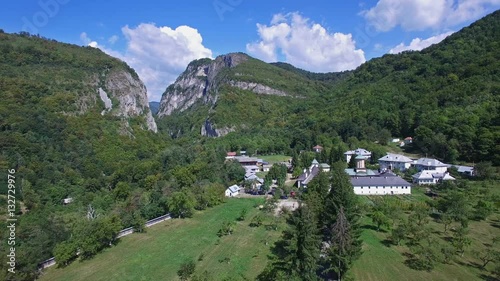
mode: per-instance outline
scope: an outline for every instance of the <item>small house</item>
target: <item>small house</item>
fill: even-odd
[[[240,190],[240,187],[237,185],[233,185],[229,187],[228,187],[225,192],[225,196],[228,197],[233,197],[238,195]]]

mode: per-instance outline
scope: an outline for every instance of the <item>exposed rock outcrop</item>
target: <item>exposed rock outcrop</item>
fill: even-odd
[[[202,59],[191,62],[186,69],[177,79],[174,83],[167,88],[161,99],[158,117],[169,116],[175,111],[181,112],[187,109],[200,100],[204,103],[215,103],[219,84],[221,82],[218,78],[219,73],[225,68],[232,68],[249,59],[247,55],[240,53],[231,53],[233,54],[223,55],[218,57],[214,60],[208,59]]]

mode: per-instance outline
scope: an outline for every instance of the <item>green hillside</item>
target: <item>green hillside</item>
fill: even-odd
[[[119,107],[121,97],[128,95],[138,103],[142,83],[134,71],[123,62],[107,55],[98,49],[61,43],[25,33],[8,34],[1,32],[0,38],[0,170],[1,181],[0,186],[0,238],[7,242],[7,169],[15,169],[14,179],[16,206],[16,280],[33,280],[37,274],[38,263],[55,255],[55,247],[60,243],[64,253],[74,256],[77,248],[86,252],[83,258],[89,258],[108,245],[118,230],[130,226],[140,227],[143,222],[167,212],[167,200],[173,193],[189,187],[189,191],[184,191],[190,208],[203,209],[220,203],[225,185],[235,180],[226,170],[232,167],[223,164],[224,150],[208,150],[197,144],[179,146],[168,138],[147,129],[144,114],[126,117]],[[104,102],[99,98],[98,87],[107,91],[113,107],[109,112],[103,114]],[[9,280],[15,277],[7,276],[7,263],[1,262],[0,280]],[[149,111],[146,100],[146,108],[132,107],[130,111]],[[121,84],[126,86],[115,91],[107,86]],[[5,257],[8,247],[0,247],[0,254]],[[62,201],[66,198],[73,198],[72,202],[65,206]],[[240,177],[241,170],[236,166],[235,177]]]
[[[232,128],[237,131],[225,137],[227,143],[234,146],[238,142],[249,149],[262,149],[267,152],[281,152],[288,148],[297,150],[308,149],[318,143],[339,136],[345,142],[350,138],[369,141],[385,141],[392,136],[402,138],[409,136],[415,137],[416,148],[420,153],[436,157],[448,162],[463,161],[469,162],[490,161],[500,165],[499,94],[500,86],[499,79],[500,59],[498,51],[500,36],[500,12],[497,11],[447,38],[442,42],[419,52],[410,52],[373,59],[352,72],[325,74],[316,74],[297,69],[287,64],[267,64],[259,60],[251,59],[233,68],[225,70],[221,79],[254,82],[290,93],[287,97],[256,94],[222,83],[218,90],[219,98],[211,110],[201,110],[195,105],[191,109],[159,120],[163,127],[176,128],[182,133],[176,136],[196,136],[207,115],[220,128]]]

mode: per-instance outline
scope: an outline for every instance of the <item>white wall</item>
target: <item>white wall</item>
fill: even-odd
[[[360,187],[362,186],[354,186],[354,193],[358,195],[390,195],[407,194],[411,194],[411,187],[407,187],[399,186],[396,187],[392,186],[376,186],[378,187],[372,186],[370,187],[366,186]]]

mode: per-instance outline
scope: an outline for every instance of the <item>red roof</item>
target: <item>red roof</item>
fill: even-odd
[[[227,156],[236,156],[237,153],[235,152],[227,152]]]
[[[412,137],[407,137],[403,140],[412,140]]]
[[[322,149],[323,147],[319,145],[317,145],[312,148],[314,149]]]

